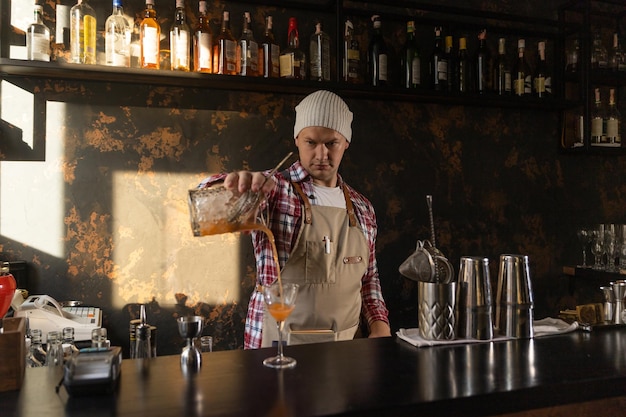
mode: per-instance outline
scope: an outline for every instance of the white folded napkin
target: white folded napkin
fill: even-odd
[[[417,347],[443,345],[455,345],[464,344],[481,343],[495,341],[508,340],[508,337],[500,336],[495,337],[489,340],[467,339],[439,340],[431,340],[422,338],[419,334],[419,328],[406,329],[402,328],[395,333],[399,338]]]
[[[533,321],[534,337],[540,337],[550,335],[568,333],[574,331],[579,328],[578,322],[568,323],[563,320],[554,318],[547,317],[543,319]]]

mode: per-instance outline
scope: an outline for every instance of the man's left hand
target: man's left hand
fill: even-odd
[[[379,320],[380,321],[375,321],[371,323],[370,328],[369,338],[382,337],[390,337],[391,333],[390,326],[386,322]]]

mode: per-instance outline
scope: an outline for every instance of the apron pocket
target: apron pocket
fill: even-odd
[[[325,252],[326,246],[324,242],[320,242],[306,241],[305,272],[305,280],[307,284],[334,284],[336,280],[335,271],[336,254],[332,252],[329,254]]]

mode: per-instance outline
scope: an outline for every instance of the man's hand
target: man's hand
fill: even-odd
[[[228,189],[236,189],[241,193],[242,193],[248,190],[255,192],[261,191],[266,194],[272,190],[275,185],[274,179],[270,178],[265,183],[266,177],[262,172],[238,171],[228,174],[224,180],[224,187]],[[261,189],[262,184],[263,188]]]
[[[379,320],[371,323],[370,328],[369,338],[384,337],[390,337],[391,333],[390,326],[384,321]]]

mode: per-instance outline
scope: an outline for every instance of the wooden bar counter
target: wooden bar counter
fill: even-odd
[[[154,358],[148,361],[123,360],[119,389],[115,394],[85,397],[69,397],[63,386],[57,394],[54,389],[61,376],[45,368],[28,368],[21,390],[0,393],[0,415],[29,417],[84,416],[151,416],[347,416],[476,416],[497,415],[526,416],[626,416],[626,328],[622,327],[531,339],[417,348],[397,338],[365,339],[344,342],[286,347],[286,354],[297,359],[298,363],[295,369],[279,371],[264,367],[261,360],[276,353],[274,349],[223,351],[204,354],[202,369],[194,376],[183,375],[177,355]]]

